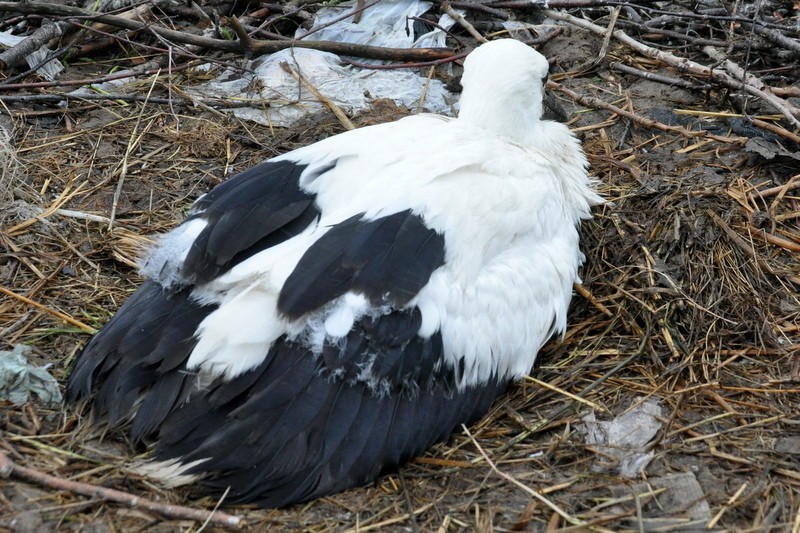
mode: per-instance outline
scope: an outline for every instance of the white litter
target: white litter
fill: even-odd
[[[27,403],[30,399],[31,395],[35,395],[44,404],[48,406],[58,406],[62,401],[62,397],[58,383],[47,371],[45,367],[38,367],[31,365],[28,361],[27,355],[31,352],[31,347],[26,345],[16,345],[12,351],[0,351],[0,400],[6,400],[17,406]]]
[[[628,516],[622,524],[612,523],[606,525],[613,530],[663,531],[700,532],[719,531],[719,529],[706,530],[706,526],[712,518],[711,510],[703,489],[692,472],[682,472],[656,478],[648,478],[646,482],[632,484],[628,483],[611,487],[612,496],[616,499],[622,500],[619,505],[614,506],[608,510],[620,516]]]
[[[349,12],[355,10],[356,2],[346,2],[333,7],[325,7],[319,10],[310,30],[299,29],[295,34],[295,39],[303,39],[307,34],[309,40],[342,42],[396,48],[433,48],[445,46],[446,32],[437,28],[415,39],[413,28],[415,18],[421,16],[432,8],[432,3],[415,0],[397,0],[381,2],[364,10],[358,23],[353,23],[350,17],[326,27],[322,27]],[[454,21],[445,14],[437,23],[444,28],[452,27]]]
[[[580,429],[585,435],[585,441],[606,458],[605,460],[599,458],[594,467],[594,471],[605,471],[615,466],[621,476],[635,478],[645,469],[654,456],[653,451],[644,450],[663,425],[658,419],[662,413],[657,400],[650,398],[610,421],[597,421],[593,412],[581,417],[584,424]],[[609,464],[606,457],[614,458],[615,464]]]
[[[441,81],[424,77],[409,69],[364,69],[346,65],[339,56],[314,50],[295,48],[256,58],[247,67],[254,73],[244,75],[228,70],[214,80],[188,91],[198,98],[237,97],[254,103],[253,107],[238,108],[233,111],[239,118],[277,127],[286,127],[325,108],[313,94],[280,65],[286,63],[324,96],[350,115],[366,109],[376,100],[388,99],[415,112],[419,107],[430,112],[452,115],[450,102],[452,97]],[[399,48],[444,46],[445,33],[439,28],[415,38],[413,30],[414,17],[419,17],[431,8],[431,3],[415,0],[396,0],[382,2],[367,8],[358,24],[353,24],[351,16],[314,32],[307,39]],[[311,30],[299,30],[296,39],[355,9],[355,1],[320,9]],[[438,25],[447,28],[454,22],[447,16],[440,18]]]
[[[58,60],[52,59],[37,68],[36,72],[49,81],[53,81],[60,73],[64,68]],[[34,68],[45,59],[52,52],[47,46],[44,46],[26,56],[26,61],[30,68]],[[0,46],[11,48],[26,38],[23,36],[17,36],[7,32],[0,32]]]

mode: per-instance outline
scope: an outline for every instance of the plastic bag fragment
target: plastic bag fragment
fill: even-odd
[[[46,368],[33,366],[28,361],[27,355],[31,352],[31,347],[24,345],[16,345],[12,351],[0,351],[0,400],[7,400],[16,406],[22,405],[28,402],[33,393],[45,406],[56,406],[62,402],[62,396],[57,381],[47,372]]]
[[[37,67],[36,72],[49,81],[52,81],[65,69],[58,60],[52,59]],[[43,46],[25,57],[26,62],[30,68],[34,68],[47,58],[48,54],[52,52],[49,48]],[[9,32],[0,32],[0,46],[11,48],[25,39],[25,37],[13,35]]]
[[[410,69],[365,69],[349,66],[337,55],[309,49],[293,48],[254,59],[248,66],[254,73],[243,75],[230,69],[214,80],[188,91],[196,97],[238,97],[255,102],[252,107],[237,108],[233,112],[237,117],[271,126],[288,127],[300,120],[325,108],[311,92],[280,65],[286,63],[308,83],[349,115],[367,109],[374,100],[388,99],[412,110],[424,109],[434,113],[451,114],[450,95],[441,81],[427,78]],[[414,30],[414,21],[431,8],[431,3],[416,0],[383,1],[364,10],[358,25],[349,17],[309,34],[309,39],[398,48],[444,46],[445,32],[438,28],[417,37]],[[334,7],[325,7],[318,11],[312,29],[319,28],[354,9],[356,2],[347,2]],[[454,22],[443,15],[438,24],[446,29]],[[311,30],[298,30],[299,37]],[[381,62],[358,59],[366,64]]]
[[[661,416],[661,409],[656,399],[651,398],[609,421],[598,421],[593,412],[582,417],[586,443],[592,446],[601,454],[614,459],[616,464],[610,464],[599,458],[594,471],[602,471],[615,466],[622,476],[633,478],[643,471],[655,454],[651,451],[644,450],[663,425],[657,418]]]

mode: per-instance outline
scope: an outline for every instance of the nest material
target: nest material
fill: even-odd
[[[646,472],[655,493],[669,490],[673,473],[691,474],[710,513],[703,524],[730,530],[769,529],[800,531],[800,444],[800,216],[800,170],[794,155],[800,146],[741,121],[741,99],[716,88],[679,88],[586,63],[586,55],[603,47],[603,37],[572,28],[544,49],[560,61],[553,78],[564,88],[659,122],[665,129],[563,99],[608,201],[581,230],[587,261],[565,338],[544,348],[531,379],[513,387],[480,423],[379,482],[288,510],[266,511],[238,508],[254,531],[272,528],[312,530],[556,530],[560,528],[644,529],[645,519],[668,515],[671,520],[685,519],[685,509],[658,507],[656,494],[634,499],[626,490],[640,491],[612,471],[595,469],[598,450],[586,445],[576,427],[587,410],[607,419],[650,397],[663,407],[662,428],[649,448],[655,455]],[[88,330],[102,326],[139,282],[134,265],[140,244],[180,222],[192,200],[235,171],[342,129],[337,120],[327,115],[287,131],[255,126],[200,109],[178,113],[168,105],[101,101],[66,110],[45,107],[32,115],[24,103],[8,106],[17,121],[25,123],[7,144],[0,139],[2,181],[3,204],[28,206],[3,222],[0,262],[0,348],[22,343],[36,346],[39,364],[51,363],[56,376],[63,379]],[[216,502],[185,492],[167,492],[124,470],[133,452],[121,435],[97,436],[74,409],[49,410],[31,404],[22,408],[0,406],[0,449],[16,462],[68,479],[77,479],[161,500],[213,508]],[[12,526],[10,520],[26,520],[29,528],[80,528],[93,522],[124,530],[151,526],[152,515],[8,479],[0,481],[0,528]],[[610,44],[605,62],[624,61],[698,86],[703,82]],[[398,109],[385,106],[356,120],[358,125],[396,117]],[[188,527],[186,521],[160,522],[164,531]],[[759,55],[764,68],[773,66],[775,49]],[[14,157],[12,145],[25,170],[15,172]],[[597,23],[609,21],[593,11]]]

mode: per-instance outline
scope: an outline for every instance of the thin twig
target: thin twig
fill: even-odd
[[[621,10],[621,6],[616,6],[611,13],[611,19],[609,23],[600,48],[597,58],[601,60],[605,58],[612,36],[614,30]]]
[[[449,2],[445,1],[441,5],[440,9],[454,20],[474,38],[480,43],[484,43],[488,42],[486,38],[481,35],[472,24],[468,22],[465,18],[452,7]]]
[[[408,63],[378,64],[364,63],[351,60],[343,60],[343,63],[356,67],[365,69],[382,70],[424,68],[458,61],[465,58],[470,52],[472,50],[455,54],[447,58],[424,62]]]
[[[785,138],[797,144],[800,144],[800,135],[790,132],[784,128],[772,123],[766,122],[760,119],[752,118],[751,121],[753,125]]]
[[[98,331],[90,326],[59,311],[55,310],[19,294],[0,286],[0,292],[38,309],[48,314],[64,321],[86,332],[94,334]]]
[[[642,354],[646,346],[650,336],[650,328],[646,332],[642,334],[642,339],[636,351],[616,365],[610,370],[584,388],[577,396],[583,398],[591,391],[606,381],[637,358]],[[522,432],[518,435],[506,442],[500,449],[502,451],[508,449],[537,432],[557,418],[566,413],[573,405],[572,403],[565,403],[547,418],[541,421],[529,429]]]
[[[596,308],[605,315],[609,317],[613,317],[615,315],[607,307],[597,300],[586,287],[581,284],[575,283],[573,287],[583,298],[587,300]]]
[[[741,24],[744,28],[752,30],[755,33],[778,45],[782,48],[789,51],[794,55],[800,55],[800,41],[787,37],[778,31],[764,26],[761,22],[751,23],[745,22],[741,22]]]
[[[511,476],[501,471],[483,449],[466,426],[462,424],[462,428],[492,470],[498,475],[511,483],[542,503],[572,525],[582,526],[586,523],[571,516],[554,503],[535,490],[522,483]]]
[[[147,76],[159,73],[162,69],[160,67],[152,69],[143,69],[141,70],[133,69],[120,73],[96,78],[72,80],[55,80],[51,82],[41,82],[10,84],[4,84],[0,83],[0,91],[13,91],[21,89],[32,89],[62,87],[80,87],[97,84],[140,76]],[[173,73],[197,66],[198,62],[192,62],[171,69]]]
[[[794,127],[800,129],[800,110],[786,100],[777,96],[770,91],[769,87],[760,80],[734,62],[727,58],[726,54],[717,48],[707,46],[702,49],[709,57],[722,64],[725,70],[738,79],[738,84],[728,88],[736,89],[740,89],[752,95],[757,96],[785,116]]]
[[[541,387],[558,393],[598,411],[609,412],[606,408],[591,401],[569,392],[556,386],[540,380],[531,376],[525,376],[524,380],[535,384]]]
[[[147,97],[147,95],[133,94],[104,93],[90,94],[66,94],[28,94],[0,96],[0,101],[8,103],[14,102],[27,103],[58,103],[70,100],[74,101],[127,102],[148,102],[152,104],[171,104],[175,106],[198,106],[228,108],[237,108],[259,106],[264,102],[258,99],[244,98],[229,99],[219,98],[189,98]],[[29,112],[23,109],[18,112],[19,115],[25,115]],[[35,115],[38,111],[30,111]],[[69,108],[60,112],[72,110]]]
[[[455,8],[482,12],[493,16],[503,20],[507,20],[511,19],[511,15],[507,12],[481,3],[453,1],[449,4]]]
[[[350,11],[323,24],[311,28],[311,29],[297,39],[303,39],[328,27],[336,23],[347,19],[348,18],[353,17],[353,23],[356,24],[360,22],[360,18],[364,11],[364,10],[377,4],[380,0],[374,0],[368,4],[365,4],[362,0],[358,3],[353,11]]]
[[[643,70],[618,62],[612,62],[608,64],[610,68],[624,73],[634,75],[649,80],[693,90],[707,90],[713,87],[709,84],[701,84],[693,83],[689,81],[653,72]]]
[[[703,137],[713,139],[722,142],[743,144],[747,139],[743,137],[722,136],[713,134],[704,130],[693,131],[683,127],[668,125],[652,119],[641,116],[608,103],[598,98],[583,96],[551,80],[547,81],[547,88],[559,91],[565,94],[574,100],[587,107],[608,110],[615,114],[633,121],[638,124],[646,127],[656,129],[667,132],[675,133],[688,138],[694,138]]]
[[[109,218],[109,223],[107,229],[110,231],[113,227],[119,200],[122,191],[122,187],[127,174],[128,164],[130,155],[135,147],[138,146],[141,136],[138,131],[143,116],[148,103],[146,99],[141,109],[136,121],[128,143],[126,149],[122,162],[122,166],[119,178],[112,202],[111,212]],[[155,75],[146,97],[149,99],[159,75]]]
[[[284,61],[280,65],[283,70],[288,73],[298,81],[317,98],[318,101],[327,107],[336,117],[345,129],[350,130],[356,129],[354,125],[338,105],[330,99],[324,95],[298,72],[293,69],[288,63]]]

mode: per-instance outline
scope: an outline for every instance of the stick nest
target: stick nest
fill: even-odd
[[[441,6],[466,10],[465,27],[456,26],[449,41],[458,53],[480,36],[502,34],[504,18],[539,24],[539,30],[518,37],[539,42],[545,54],[554,59],[550,89],[559,92],[608,202],[581,229],[587,264],[570,312],[568,333],[543,349],[531,379],[511,387],[482,421],[377,483],[285,510],[230,509],[254,529],[463,531],[649,530],[656,516],[670,516],[661,530],[678,530],[690,520],[687,509],[665,508],[658,482],[680,472],[695,477],[709,512],[701,525],[712,529],[800,531],[800,170],[796,107],[798,89],[796,10],[768,0],[756,4],[715,2],[603,6],[601,2],[550,2],[551,12],[513,1]],[[21,343],[35,346],[34,363],[47,366],[61,382],[89,332],[102,326],[140,282],[133,265],[141,247],[182,220],[192,201],[225,178],[264,159],[341,131],[341,123],[328,111],[288,130],[261,127],[232,118],[224,101],[189,107],[177,94],[206,75],[191,68],[200,58],[237,66],[239,53],[181,47],[174,72],[165,68],[107,98],[69,99],[65,108],[40,96],[62,95],[65,90],[9,68],[0,93],[0,287],[0,350]],[[32,403],[20,407],[0,405],[0,450],[14,462],[61,478],[96,484],[163,501],[211,509],[218,503],[187,492],[166,491],[124,469],[135,453],[121,435],[98,435],[72,408],[48,409]],[[138,529],[179,530],[200,525],[179,519],[162,520],[151,513],[11,479],[0,479],[0,529]],[[654,480],[644,496],[583,438],[581,417],[591,411],[606,421],[651,398],[661,405],[660,430],[648,447],[654,456],[641,479]],[[91,50],[93,61],[70,62],[63,79],[101,78],[112,66],[164,60],[166,37],[105,28],[103,34],[84,35],[68,48],[77,57]],[[258,4],[217,2],[199,9],[239,16],[245,29],[260,25],[259,40],[290,34],[318,5],[290,3],[262,9]],[[212,24],[177,2],[153,2],[158,18],[195,26]],[[0,29],[31,31],[61,17],[17,14],[0,9]],[[370,112],[351,118],[356,126],[395,119],[408,111],[380,101]],[[457,72],[439,64],[436,75],[446,79]]]

